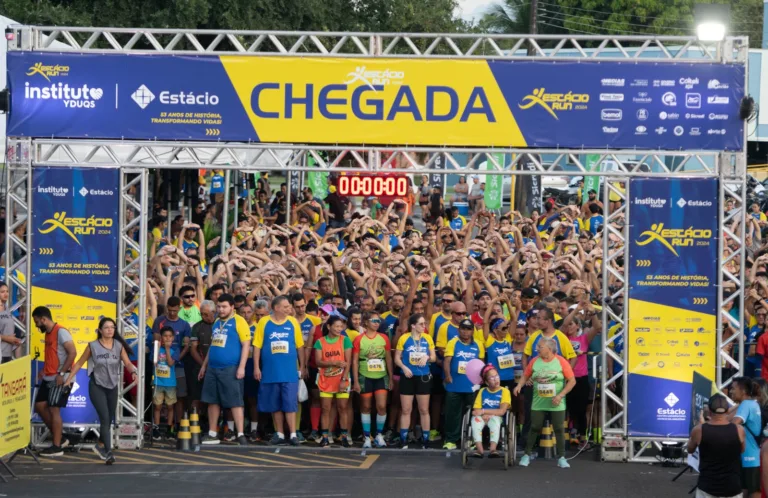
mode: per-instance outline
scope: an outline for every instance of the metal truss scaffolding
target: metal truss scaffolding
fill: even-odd
[[[411,174],[442,174],[474,171],[483,160],[490,166],[485,175],[604,176],[606,206],[612,193],[625,201],[628,184],[636,177],[717,177],[720,181],[720,254],[719,292],[717,388],[726,388],[743,366],[743,320],[739,312],[732,316],[722,307],[732,305],[743,311],[745,243],[746,150],[733,153],[710,151],[599,150],[488,148],[322,146],[212,142],[180,142],[43,139],[20,139],[9,137],[6,204],[9,222],[6,280],[20,292],[15,307],[23,311],[30,291],[28,250],[31,246],[30,231],[17,231],[30,211],[32,170],[37,166],[76,166],[121,168],[120,286],[119,291],[120,332],[139,337],[139,387],[144,384],[144,352],[146,297],[147,214],[149,210],[148,169],[213,169],[244,171],[324,171],[347,172],[396,170]],[[580,36],[459,34],[358,33],[13,26],[8,49],[19,51],[139,54],[245,55],[259,57],[303,57],[324,56],[361,58],[538,60],[609,61],[700,64],[725,63],[746,65],[748,44],[745,37],[730,37],[721,42],[703,43],[692,37]],[[655,461],[650,454],[660,447],[660,438],[628,438],[626,348],[617,354],[609,346],[626,337],[627,311],[616,314],[608,304],[628,301],[628,281],[624,270],[612,264],[622,257],[628,263],[630,211],[626,201],[623,207],[606,215],[603,274],[603,326],[612,321],[622,325],[612,338],[603,330],[599,379],[601,399],[599,428],[604,432],[603,459],[615,461]],[[140,448],[142,443],[143,388],[136,399],[127,399],[131,387],[121,390],[116,439],[120,447]],[[588,153],[616,163],[616,169],[602,174],[586,168],[583,159]],[[28,332],[28,313],[15,322],[24,332]],[[622,248],[610,253],[608,238],[620,241]],[[741,262],[739,273],[729,272],[729,262]],[[501,152],[513,159],[502,165],[497,158]],[[124,320],[133,311],[139,320]],[[734,201],[734,209],[728,210],[727,198]],[[608,357],[616,367],[608,373]],[[317,167],[307,167],[309,157]]]

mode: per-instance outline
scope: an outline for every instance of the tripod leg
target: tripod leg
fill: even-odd
[[[672,480],[672,482],[674,482],[679,478],[687,471],[692,469],[691,467],[686,465],[686,467],[681,470]]]
[[[0,463],[12,477],[17,479],[18,477],[7,463],[3,462],[0,459]],[[0,473],[0,477],[2,477],[4,481],[5,482],[9,482],[3,477]]]

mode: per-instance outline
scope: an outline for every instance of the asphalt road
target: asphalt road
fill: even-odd
[[[373,451],[330,449],[280,448],[256,447],[242,448],[224,445],[205,449],[198,453],[180,453],[162,446],[137,452],[123,451],[115,453],[118,461],[114,466],[105,466],[92,452],[68,453],[62,458],[44,460],[39,467],[28,457],[15,461],[12,466],[20,478],[5,484],[0,481],[0,497],[101,497],[120,498],[156,496],[166,497],[288,497],[418,496],[422,498],[465,496],[493,496],[522,493],[526,496],[549,496],[555,498],[620,497],[624,498],[669,497],[686,497],[696,478],[689,473],[673,484],[670,480],[679,470],[639,464],[598,463],[591,454],[584,454],[571,461],[572,469],[558,469],[554,461],[534,460],[529,468],[515,467],[505,471],[501,460],[474,461],[471,469],[462,469],[459,454],[435,450],[393,450]]]

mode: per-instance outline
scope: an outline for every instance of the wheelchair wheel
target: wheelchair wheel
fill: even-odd
[[[462,420],[461,435],[461,453],[462,467],[465,469],[469,467],[469,452],[471,441],[471,434],[470,413],[469,409],[464,415]]]
[[[507,448],[505,454],[505,465],[508,459],[509,464],[508,465],[513,467],[516,463],[516,448],[517,444],[516,421],[516,416],[509,411],[505,444]]]

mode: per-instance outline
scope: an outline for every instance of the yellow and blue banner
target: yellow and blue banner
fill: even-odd
[[[46,306],[52,311],[53,320],[71,333],[79,358],[89,343],[95,339],[99,320],[103,317],[116,318],[117,306],[119,234],[119,170],[112,168],[86,168],[36,167],[33,171],[33,214],[30,229],[32,233],[31,307]],[[87,369],[81,369],[76,376],[66,409],[61,412],[64,423],[97,423],[98,418],[89,400]],[[43,368],[44,352],[44,334],[33,327],[30,345],[35,358],[33,367],[35,374]]]
[[[0,426],[0,458],[26,446],[30,443],[31,401],[32,384],[30,369],[30,355],[0,365]]]
[[[270,143],[375,144],[454,146],[483,146],[743,150],[743,121],[738,118],[739,104],[746,90],[744,65],[640,62],[605,62],[366,59],[323,57],[195,56],[8,52],[7,61],[11,103],[7,132],[9,136],[84,138],[261,142]]]
[[[629,232],[629,289],[627,346],[628,398],[628,435],[634,436],[684,437],[688,435],[697,395],[703,382],[715,380],[718,255],[718,179],[685,178],[665,179],[639,178],[631,180],[629,189],[631,221]]]

